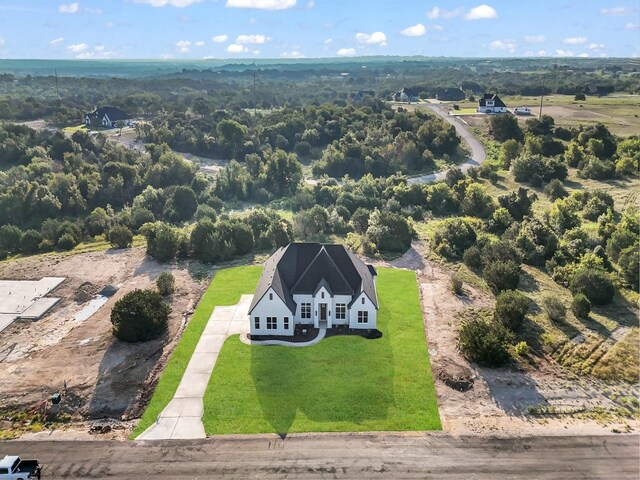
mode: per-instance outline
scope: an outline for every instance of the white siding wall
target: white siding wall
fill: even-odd
[[[273,290],[269,289],[252,311],[249,319],[250,323],[250,333],[253,335],[293,335],[294,331],[294,315],[289,310],[287,306]],[[267,317],[275,317],[277,318],[277,329],[267,329]],[[289,317],[289,329],[285,330],[283,326],[284,322],[284,317]],[[260,321],[260,328],[255,329],[255,317],[259,317]],[[272,300],[270,300],[270,294],[272,294]]]
[[[293,294],[293,299],[296,304],[295,321],[296,324],[313,324],[314,320],[313,314],[314,310],[314,301],[312,295]],[[301,307],[302,303],[311,303],[311,312],[312,316],[308,319],[303,319],[301,315]]]
[[[377,324],[377,312],[375,307],[368,297],[362,293],[353,304],[349,312],[349,327],[355,329],[375,329]],[[364,324],[358,324],[358,311],[368,311],[368,323]],[[361,302],[364,297],[364,304]]]

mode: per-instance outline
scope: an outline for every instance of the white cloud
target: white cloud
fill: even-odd
[[[58,12],[62,13],[73,14],[77,13],[79,9],[79,4],[76,2],[68,4],[60,4],[58,7]]]
[[[622,16],[629,15],[635,12],[638,9],[629,8],[621,6],[622,7],[604,8],[600,10],[600,15],[615,16]]]
[[[330,45],[333,41],[333,39],[331,38],[326,38],[323,42],[324,45]]]
[[[629,22],[625,25],[625,29],[628,30],[632,31],[635,30],[639,30],[640,28],[640,24],[635,24],[631,22]]]
[[[191,49],[192,42],[187,40],[181,40],[177,42],[176,41],[175,47],[176,45],[176,50],[180,53],[188,53],[192,50]]]
[[[362,33],[356,33],[356,39],[359,43],[366,44],[379,44],[383,46],[386,45],[387,38],[384,32],[377,31],[370,34]]]
[[[211,40],[215,43],[223,43],[227,41],[229,37],[225,34],[220,34],[222,35],[216,35],[211,38]]]
[[[538,56],[547,56],[547,51],[545,50],[539,50],[536,52]]]
[[[203,41],[195,41],[193,45],[197,47],[201,47],[205,45],[205,42]]]
[[[435,6],[426,14],[427,18],[431,20],[440,19],[449,19],[457,17],[461,15],[464,11],[462,7],[457,8],[453,10],[444,10],[439,7]]]
[[[354,48],[341,48],[335,53],[339,56],[351,56],[355,54],[356,53]]]
[[[72,52],[77,53],[79,53],[87,50],[90,47],[85,43],[81,43],[77,44],[73,44],[68,46],[67,49]]]
[[[589,54],[588,53],[582,53],[577,56],[581,58],[585,58],[589,57]]]
[[[5,41],[1,36],[0,38],[0,47],[4,46],[5,42]]]
[[[168,5],[173,7],[182,8],[187,7],[193,4],[201,2],[203,0],[133,0],[134,2],[139,3],[148,4],[154,7],[163,7]]]
[[[528,35],[524,37],[526,43],[541,43],[545,41],[546,40],[546,36],[542,35]]]
[[[238,35],[236,39],[236,44],[263,44],[272,38],[266,36],[262,34],[253,34],[251,35]]]
[[[571,51],[568,51],[560,49],[557,49],[556,52],[556,56],[563,57],[573,57],[574,55],[575,54]]]
[[[248,51],[248,49],[246,46],[237,44],[231,44],[227,46],[227,52],[232,53],[243,53]]]
[[[280,56],[284,58],[305,58],[305,55],[299,51],[295,50],[294,51],[288,52],[282,52]]]
[[[600,50],[605,48],[604,44],[592,43],[590,43],[587,48],[591,50]]]
[[[497,12],[493,7],[483,4],[473,8],[465,15],[465,19],[468,20],[491,19],[497,18]]]
[[[566,38],[562,41],[566,44],[573,45],[578,45],[587,43],[587,37],[582,36],[580,37],[572,37]]]
[[[50,45],[57,45],[63,42],[64,40],[64,38],[62,37],[60,37],[55,39],[51,41],[50,40]]]
[[[282,10],[294,7],[298,0],[227,0],[226,7],[231,8],[263,9],[264,10]]]
[[[498,40],[492,41],[489,45],[490,48],[494,50],[506,50],[511,54],[515,53],[517,45],[515,40],[507,39],[509,40]]]
[[[94,51],[98,52],[102,52],[106,51],[106,47],[103,45],[99,45],[94,47]]]
[[[102,9],[98,8],[86,8],[85,7],[84,12],[91,14],[100,15],[104,13],[104,12]]]
[[[404,29],[400,32],[402,36],[414,37],[418,37],[426,35],[426,28],[423,24],[419,23],[408,27]]]

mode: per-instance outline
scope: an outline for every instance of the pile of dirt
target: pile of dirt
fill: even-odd
[[[75,293],[74,300],[78,303],[83,303],[89,301],[98,292],[100,287],[88,281],[81,284],[77,289]]]
[[[455,390],[463,392],[470,390],[473,387],[475,376],[470,368],[452,362],[444,366],[439,365],[436,367],[437,371],[437,377],[446,385]]]

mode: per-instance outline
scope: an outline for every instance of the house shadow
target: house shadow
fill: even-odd
[[[87,408],[87,415],[88,419],[108,418],[123,419],[136,417],[141,415],[143,409],[140,405],[139,399],[150,393],[145,383],[163,353],[164,337],[150,341],[130,344],[114,339],[105,353],[100,364],[95,389]]]
[[[387,418],[389,409],[394,403],[394,365],[393,354],[389,337],[385,333],[378,339],[367,339],[358,335],[336,336],[324,339],[316,346],[296,348],[277,346],[251,346],[251,363],[250,372],[261,409],[265,418],[273,430],[283,438],[289,433],[297,415],[302,415],[307,419],[318,424],[338,424],[344,422],[351,424],[360,424],[369,420],[379,420]]]

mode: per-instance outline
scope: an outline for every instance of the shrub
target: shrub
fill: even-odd
[[[571,306],[572,311],[576,317],[584,319],[588,318],[591,308],[591,304],[587,297],[583,293],[579,293],[574,296],[572,301]]]
[[[518,330],[521,326],[524,319],[529,309],[529,302],[526,296],[517,291],[512,290],[508,290],[500,293],[497,297],[494,312],[494,319],[506,327],[514,331]]]
[[[543,308],[549,319],[555,322],[563,322],[566,318],[566,307],[562,300],[555,296],[551,295],[545,295],[542,300],[542,304]]]
[[[478,315],[461,323],[458,333],[458,346],[463,356],[469,360],[482,365],[491,366],[500,366],[507,362],[509,358],[508,346],[512,338],[511,332],[501,324]]]
[[[540,155],[524,154],[512,160],[511,166],[511,170],[516,181],[519,182],[531,181],[533,175],[539,175],[539,173],[544,171],[544,161]]]
[[[574,295],[581,293],[586,296],[591,303],[597,305],[603,305],[608,303],[612,300],[615,293],[615,289],[613,283],[605,271],[582,267],[576,271],[570,280],[569,284],[569,288]]]
[[[2,225],[0,228],[0,248],[5,251],[12,252],[18,252],[20,248],[20,243],[22,232],[18,227],[11,225]]]
[[[161,295],[166,296],[174,293],[175,289],[175,278],[171,272],[162,272],[156,280],[156,284],[158,291]]]
[[[111,320],[113,327],[113,334],[119,339],[126,342],[139,342],[157,338],[166,331],[170,309],[162,300],[161,294],[153,290],[143,290],[137,289],[128,293],[114,304],[111,314]]]
[[[463,294],[463,282],[459,274],[457,272],[452,275],[450,283],[451,283],[451,288],[454,294],[459,295]]]
[[[549,183],[544,189],[544,193],[553,201],[568,196],[568,192],[564,186],[564,184],[560,180],[553,178]]]
[[[483,273],[483,277],[494,294],[497,294],[502,291],[507,290],[516,290],[519,284],[520,266],[512,261],[497,261],[485,266]]]
[[[35,230],[27,230],[21,235],[20,242],[20,253],[25,254],[30,254],[37,253],[39,249],[39,246],[43,239],[41,234]]]
[[[586,99],[586,98],[585,94],[581,93],[579,93],[574,96],[574,101],[585,101]]]
[[[529,353],[529,347],[526,341],[520,341],[515,345],[514,349],[516,354],[520,357],[527,356]]]
[[[535,173],[533,174],[532,174],[530,178],[530,182],[531,186],[535,187],[539,187],[542,186],[543,181],[542,177],[539,174]]]
[[[65,233],[58,239],[57,246],[59,249],[68,251],[73,249],[77,244],[76,239],[69,233]]]
[[[109,230],[108,237],[110,243],[113,248],[126,248],[130,247],[133,240],[133,235],[131,231],[126,226],[122,225],[116,225]]]
[[[472,225],[468,222],[459,218],[452,218],[444,221],[440,228],[435,232],[433,241],[434,245],[434,251],[438,254],[451,259],[460,259],[466,249],[473,245],[476,240],[476,233]]]
[[[639,246],[636,244],[629,247],[622,251],[619,257],[619,262],[620,272],[623,279],[629,287],[636,291],[638,291],[640,287],[640,274],[639,270],[640,258]]]
[[[482,264],[481,255],[480,249],[476,246],[472,246],[465,250],[463,256],[463,261],[466,266],[473,270],[479,270]]]

